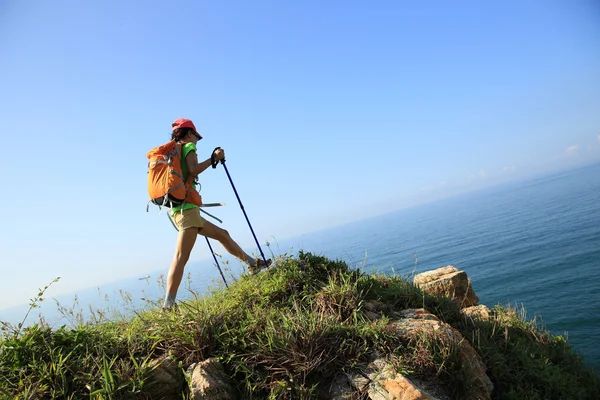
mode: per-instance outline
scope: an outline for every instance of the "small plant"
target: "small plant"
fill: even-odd
[[[416,253],[413,254],[414,262],[414,266],[412,271],[410,275],[412,277],[414,277],[418,266],[418,254]]]
[[[22,321],[15,326],[9,323],[4,321],[0,321],[1,330],[10,334],[17,335],[21,333],[25,323],[29,315],[33,309],[41,307],[38,305],[45,300],[43,296],[48,289],[55,283],[56,283],[61,279],[58,276],[43,288],[39,289],[37,296],[30,299],[29,307]]]

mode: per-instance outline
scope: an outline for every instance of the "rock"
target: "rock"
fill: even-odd
[[[373,312],[379,313],[383,313],[387,308],[385,304],[380,301],[374,300],[365,300],[363,304],[364,309]]]
[[[150,394],[152,399],[164,400],[181,399],[181,393],[184,387],[184,382],[183,375],[179,369],[177,361],[170,356],[164,356],[149,362],[149,367],[151,371],[146,381],[147,382],[144,388],[144,392]]]
[[[471,283],[465,271],[458,271],[455,267],[449,265],[432,271],[428,271],[414,276],[414,284],[426,292],[437,295],[443,295],[451,298],[459,303],[461,308],[463,308],[477,305],[479,300],[472,288]]]
[[[359,392],[363,392],[368,389],[368,387],[371,381],[368,377],[361,373],[356,372],[352,372],[347,375],[351,385],[354,388]]]
[[[465,317],[473,319],[484,320],[489,320],[493,313],[487,306],[483,305],[476,305],[478,306],[473,306],[465,308],[461,310],[461,314]]]
[[[392,395],[391,399],[408,400],[436,400],[437,398],[433,397],[419,389],[414,383],[402,375],[400,374],[396,374],[393,379],[388,380],[383,383],[383,385],[390,395]]]
[[[225,372],[220,362],[214,358],[210,358],[194,365],[191,369],[190,398],[196,400],[202,399],[219,400],[232,400],[240,398],[230,377]]]
[[[480,356],[460,332],[451,326],[439,320],[434,316],[423,309],[413,309],[409,310],[405,310],[401,313],[409,317],[401,319],[392,323],[400,334],[410,340],[416,340],[424,335],[428,336],[428,340],[435,340],[441,342],[442,346],[454,345],[458,347],[458,355],[462,367],[467,369],[466,374],[472,378],[472,383],[473,387],[469,395],[465,400],[478,400],[491,399],[491,394],[493,390],[493,385],[486,373],[486,367]]]
[[[354,390],[348,377],[345,373],[340,373],[335,376],[330,385],[327,391],[327,396],[332,400],[352,400],[356,391]]]
[[[399,319],[411,319],[426,320],[439,321],[439,319],[433,314],[422,308],[418,309],[406,309],[399,312],[394,313],[394,317],[395,316]]]
[[[385,367],[378,376],[373,376],[374,379],[369,388],[368,392],[370,400],[440,400],[430,395],[421,389],[413,382],[399,373],[395,373],[390,365]]]
[[[363,311],[365,315],[369,320],[373,321],[381,318],[384,313],[387,309],[387,306],[383,303],[379,301],[375,300],[366,300],[362,305]]]
[[[356,369],[345,375],[354,389],[354,391],[349,393],[355,397],[331,397],[335,399],[341,399],[352,398],[354,399],[363,398],[366,393],[369,399],[374,400],[448,400],[447,396],[439,397],[431,395],[428,387],[425,391],[421,384],[407,378],[402,375],[395,372],[393,366],[384,358],[379,354],[375,352],[371,361],[367,364],[362,364]],[[345,392],[347,396],[349,392]]]

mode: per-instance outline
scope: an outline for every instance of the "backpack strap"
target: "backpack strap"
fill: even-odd
[[[200,212],[201,212],[211,217],[221,223],[223,222],[222,220],[209,213],[205,211],[200,208]]]

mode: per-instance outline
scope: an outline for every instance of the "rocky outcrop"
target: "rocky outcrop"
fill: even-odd
[[[477,305],[479,300],[472,287],[470,280],[465,272],[461,271],[450,265],[419,274],[414,277],[414,284],[426,292],[436,295],[443,295],[451,298],[459,304],[460,308],[464,308]]]
[[[493,385],[486,373],[486,366],[475,350],[459,331],[442,321],[424,308],[392,311],[389,306],[379,301],[369,300],[362,303],[362,311],[368,319],[374,321],[386,316],[389,320],[388,327],[410,346],[435,343],[437,348],[447,348],[456,356],[454,360],[465,375],[471,377],[467,400],[482,400],[491,399]],[[447,400],[451,398],[445,388],[434,382],[421,382],[411,376],[410,378],[399,373],[387,359],[375,353],[371,361],[348,372],[338,373],[327,387],[321,388],[323,392],[321,397],[336,400],[348,400],[367,397],[372,400]],[[478,299],[465,272],[458,270],[451,265],[433,271],[429,271],[415,276],[414,283],[424,291],[437,295],[445,295],[456,301],[461,307],[461,313],[466,318],[485,320],[491,317],[492,313],[485,305],[477,305]],[[239,398],[239,393],[219,362],[215,359],[208,359],[192,365],[187,369],[190,399],[234,400]],[[153,388],[161,387],[161,392],[152,392],[152,398],[169,399],[181,394],[182,383],[178,374],[177,364],[170,356],[154,361],[151,382]]]
[[[453,348],[457,349],[458,361],[466,375],[472,377],[472,387],[470,391],[471,395],[467,399],[479,400],[484,399],[491,399],[491,394],[493,390],[493,385],[486,373],[486,365],[476,351],[460,332],[451,326],[441,321],[435,316],[423,309],[409,309],[401,312],[403,318],[393,323],[400,334],[404,337],[414,342],[420,340],[424,337],[430,341],[436,341],[440,343],[440,346]]]
[[[391,314],[395,319],[390,322],[389,327],[405,340],[417,347],[419,341],[436,342],[438,347],[456,350],[457,362],[465,375],[472,377],[470,390],[466,400],[482,400],[491,399],[493,385],[486,373],[486,366],[475,350],[459,331],[438,319],[435,315],[422,308],[420,309],[408,309]],[[394,399],[411,400],[446,400],[451,397],[445,392],[444,388],[434,382],[419,382],[396,372],[392,364],[382,357],[376,356],[370,363],[359,368],[353,373],[338,375],[329,389],[329,395],[336,400],[352,399],[358,393],[367,394],[370,400],[390,400]]]
[[[333,400],[350,400],[360,398],[368,398],[374,400],[450,400],[444,395],[437,397],[431,393],[436,391],[430,388],[425,390],[423,385],[411,380],[396,372],[391,364],[387,362],[384,358],[376,356],[370,363],[359,368],[350,373],[345,373],[337,375],[328,389],[328,392],[323,394],[322,398],[329,398]]]

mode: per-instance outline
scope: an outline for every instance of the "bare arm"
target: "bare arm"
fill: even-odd
[[[186,161],[190,177],[194,177],[198,175],[208,168],[211,164],[211,160],[209,159],[199,163],[197,155],[195,151],[190,151],[186,157]]]
[[[211,160],[210,158],[204,161],[199,163],[198,160],[197,155],[195,151],[190,151],[186,157],[186,162],[188,167],[189,175],[194,177],[198,175],[207,169],[211,164]],[[218,161],[225,158],[225,152],[221,149],[215,151],[215,160]]]

